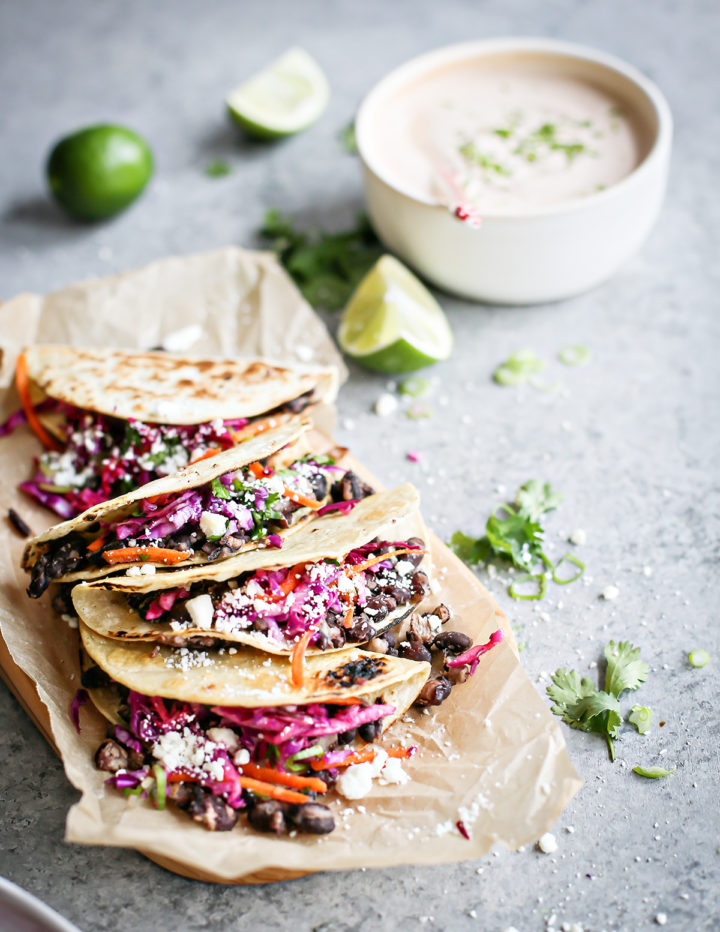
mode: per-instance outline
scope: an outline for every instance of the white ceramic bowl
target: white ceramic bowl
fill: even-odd
[[[536,38],[510,38],[475,41],[442,48],[413,59],[390,73],[371,90],[362,103],[356,121],[356,136],[363,167],[367,209],[376,231],[387,247],[438,287],[471,299],[500,304],[530,304],[565,298],[594,287],[612,275],[642,244],[658,216],[665,190],[672,139],[672,116],[660,89],[631,66],[605,53],[570,43]],[[646,156],[628,176],[602,191],[555,206],[484,213],[481,226],[476,229],[454,217],[447,207],[388,181],[373,154],[372,137],[379,106],[400,88],[443,65],[510,53],[540,54],[563,68],[600,84],[631,108],[647,129],[650,141]]]

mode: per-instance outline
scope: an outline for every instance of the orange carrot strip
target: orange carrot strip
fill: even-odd
[[[296,588],[299,583],[306,565],[305,561],[292,566],[280,586],[282,593],[281,597],[285,597]]]
[[[255,436],[273,429],[281,424],[282,420],[276,416],[272,416],[267,418],[257,420],[232,433],[232,437],[234,442],[238,443]]]
[[[323,507],[323,503],[311,498],[305,496],[298,492],[288,488],[284,488],[281,494],[292,501],[297,503],[302,506],[317,510]]]
[[[369,747],[350,755],[342,761],[331,765],[337,768],[341,768],[374,760],[377,748]],[[390,758],[410,759],[414,752],[411,748],[401,747],[384,749]],[[310,761],[312,769],[317,770],[325,769],[327,765],[326,766],[322,759]]]
[[[91,552],[95,552],[101,548],[107,539],[107,535],[102,535],[94,540],[87,546],[87,550]]]
[[[304,667],[305,653],[310,640],[315,631],[312,628],[307,630],[295,644],[292,651],[291,664],[291,675],[292,683],[299,688],[303,688],[305,680],[304,672]]]
[[[263,467],[259,462],[250,463],[247,468],[251,471],[256,478],[260,479],[265,476],[265,472]]]
[[[214,456],[222,452],[221,448],[210,448],[202,454],[189,461],[188,465],[194,464],[203,460]]]
[[[277,785],[254,779],[250,777],[240,776],[239,781],[241,786],[255,793],[271,797],[271,798],[290,803],[306,804],[309,800],[307,795],[287,789],[285,789]]]
[[[403,548],[398,550],[376,556],[367,560],[362,563],[348,567],[349,574],[355,574],[363,571],[376,564],[394,556],[398,556],[410,553],[420,553],[424,554],[428,551],[412,548]]]
[[[315,777],[308,777],[284,772],[249,763],[242,765],[242,774],[272,783],[279,784],[299,789],[306,788],[321,793],[327,793],[327,784],[322,780]]]
[[[29,379],[25,354],[21,353],[17,358],[16,367],[16,384],[22,407],[26,416],[28,425],[45,448],[60,451],[63,447],[45,429],[39,420],[31,399]]]
[[[148,546],[137,546],[108,551],[102,554],[104,560],[109,564],[132,562],[141,562],[145,561],[154,563],[173,564],[189,559],[192,553],[188,551],[181,551],[158,547]]]
[[[344,618],[342,624],[344,628],[348,628],[352,627],[353,620],[354,614],[354,606],[350,605],[348,608]]]

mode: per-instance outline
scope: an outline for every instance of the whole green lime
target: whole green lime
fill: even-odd
[[[139,196],[147,184],[153,172],[153,158],[151,150],[143,138],[128,128],[116,125],[101,124],[83,128],[59,140],[49,155],[46,170],[50,190],[60,205],[75,217],[88,220],[97,220],[109,217],[124,209]]]

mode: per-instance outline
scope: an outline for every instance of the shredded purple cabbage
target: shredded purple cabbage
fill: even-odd
[[[447,661],[447,666],[452,668],[470,665],[469,675],[473,675],[478,665],[480,656],[492,649],[495,645],[503,640],[503,632],[501,628],[492,633],[488,641],[484,644],[475,645],[453,659]]]
[[[79,717],[80,710],[89,700],[89,696],[86,690],[81,688],[77,690],[71,703],[70,712],[71,719],[79,735],[81,731]]]

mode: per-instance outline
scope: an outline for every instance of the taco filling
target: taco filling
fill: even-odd
[[[278,534],[303,518],[335,503],[346,503],[350,508],[354,501],[373,491],[352,473],[335,466],[330,458],[310,455],[278,470],[258,462],[233,470],[196,487],[136,501],[132,512],[107,522],[100,520],[83,532],[76,531],[48,541],[30,569],[31,577],[28,595],[38,598],[52,581],[71,573],[128,566],[136,572],[152,573],[156,565],[173,566],[189,562],[213,562],[234,554],[252,542],[265,542],[266,546],[282,547],[282,539]]]
[[[314,402],[313,392],[309,391],[260,417],[249,418],[217,419],[205,423],[180,425],[149,423],[134,419],[126,420],[79,408],[64,402],[47,399],[33,409],[36,414],[53,423],[55,432],[62,438],[48,438],[58,449],[48,449],[35,459],[35,473],[32,478],[20,484],[20,489],[66,520],[93,506],[124,494],[160,477],[171,475],[192,462],[229,448],[255,435],[278,426],[289,416],[298,415]],[[0,426],[0,438],[28,420],[21,409]]]
[[[341,560],[326,559],[278,569],[261,569],[221,583],[203,581],[190,586],[129,596],[128,601],[143,619],[149,622],[167,623],[167,632],[158,639],[174,646],[194,646],[193,638],[200,635],[203,646],[208,646],[210,637],[221,641],[245,633],[258,633],[289,650],[305,636],[305,645],[324,650],[370,641],[386,621],[395,625],[411,606],[421,601],[429,592],[428,575],[418,568],[425,553],[423,540],[416,538],[391,542],[376,539],[352,550]]]
[[[342,769],[362,760],[411,757],[415,748],[369,749],[358,750],[352,746],[358,737],[368,744],[382,733],[383,719],[396,713],[396,707],[378,698],[373,702],[349,695],[337,703],[315,703],[251,708],[214,706],[165,699],[126,689],[93,665],[83,675],[83,684],[91,690],[111,691],[116,697],[119,723],[95,753],[96,767],[112,774],[107,782],[128,795],[149,796],[158,810],[172,802],[209,830],[222,831],[233,829],[243,809],[252,828],[279,833],[291,830],[323,835],[335,829],[332,810],[318,801],[333,787]],[[366,682],[385,673],[386,659],[370,656],[344,665],[350,683]]]

